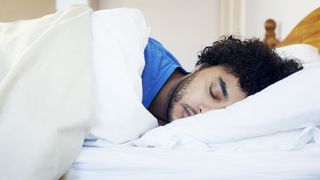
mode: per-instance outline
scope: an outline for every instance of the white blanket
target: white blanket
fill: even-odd
[[[122,143],[136,138],[140,136],[149,129],[156,127],[157,123],[156,119],[142,106],[142,84],[141,75],[145,64],[143,52],[148,41],[149,33],[149,29],[146,25],[142,13],[135,9],[119,8],[121,9],[109,9],[93,12],[92,19],[94,66],[94,78],[95,86],[96,106],[94,119],[91,134],[94,138],[98,138],[116,143]]]
[[[93,107],[91,46],[90,15],[92,10],[84,6],[75,6],[66,8],[50,15],[37,19],[5,23],[0,23],[0,179],[22,179],[29,180],[58,179],[68,170],[79,151],[88,129]]]

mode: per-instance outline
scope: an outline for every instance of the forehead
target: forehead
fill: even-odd
[[[201,70],[200,70],[199,74],[203,75],[201,76],[206,76],[214,78],[215,77],[220,76],[224,78],[232,80],[237,82],[239,81],[238,77],[237,77],[229,71],[228,70],[228,69],[223,66],[219,65],[220,66],[214,66],[205,68]]]

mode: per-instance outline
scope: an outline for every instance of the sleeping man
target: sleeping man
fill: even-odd
[[[145,67],[142,75],[143,91],[143,104],[158,120],[160,125],[167,124],[174,120],[206,112],[209,110],[223,108],[258,92],[270,85],[288,76],[293,73],[302,69],[301,63],[293,59],[283,59],[272,50],[256,39],[250,39],[242,41],[231,36],[229,36],[213,43],[213,45],[205,48],[199,55],[199,59],[193,72],[189,73],[184,70],[176,59],[158,42],[151,37],[144,52],[145,58]]]

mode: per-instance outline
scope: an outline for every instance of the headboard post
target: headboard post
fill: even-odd
[[[268,19],[267,21],[266,19],[265,26],[265,31],[266,29],[264,40],[263,42],[268,46],[274,48],[279,42],[279,41],[276,37],[275,29],[276,27],[276,22],[272,19]]]

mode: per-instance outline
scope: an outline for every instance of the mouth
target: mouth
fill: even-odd
[[[196,115],[195,111],[189,106],[185,105],[184,107],[183,105],[183,118],[184,118]]]

